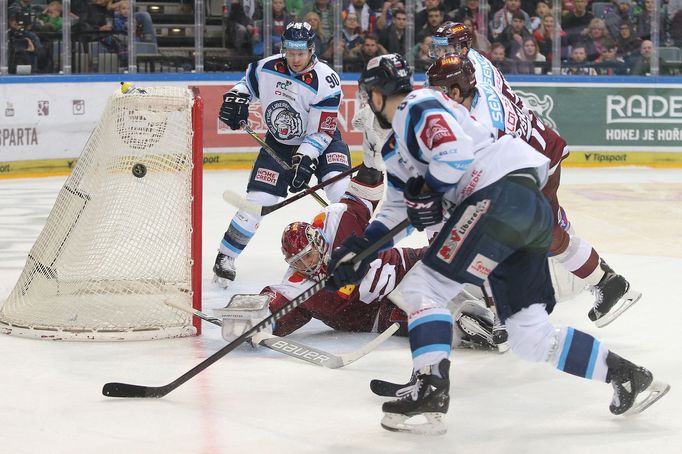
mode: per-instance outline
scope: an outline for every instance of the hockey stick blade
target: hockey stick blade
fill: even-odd
[[[137,398],[163,397],[183,384],[235,349],[254,335],[273,323],[278,319],[287,314],[307,300],[323,288],[330,277],[325,277],[316,283],[278,310],[258,323],[234,340],[217,351],[188,371],[168,384],[158,387],[119,383],[114,382],[105,384],[102,391],[103,395],[110,397]],[[369,256],[377,251],[410,224],[409,219],[405,219],[364,250],[360,252],[351,259],[351,264],[356,265]]]
[[[334,354],[296,341],[292,341],[278,336],[271,335],[261,340],[258,344],[270,349],[312,364],[332,369],[340,368],[351,363],[364,356],[384,342],[396,332],[399,327],[399,323],[394,323],[382,333],[366,344],[354,351],[341,354]],[[164,303],[183,311],[194,315],[212,324],[222,327],[222,320],[217,317],[212,316],[190,307],[166,300]]]
[[[346,177],[359,170],[360,165],[352,168],[299,193],[287,199],[272,205],[260,205],[254,202],[250,201],[233,191],[229,190],[224,191],[223,196],[223,200],[237,208],[259,215],[264,216],[288,205],[321,189]]]

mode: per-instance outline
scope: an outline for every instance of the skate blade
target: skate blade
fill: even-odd
[[[624,416],[631,416],[642,412],[664,396],[670,389],[670,385],[662,382],[654,381],[646,389],[639,394],[639,396],[646,396],[642,399],[637,401],[630,409],[623,413]]]
[[[632,290],[627,292],[609,312],[594,322],[597,327],[601,328],[606,326],[612,322],[633,305],[640,299],[642,295],[641,292],[633,291]]]
[[[385,429],[391,431],[408,433],[422,435],[442,435],[446,433],[447,429],[442,420],[444,413],[434,412],[427,412],[422,414],[426,418],[427,422],[419,424],[407,422],[410,418],[420,415],[409,416],[401,414],[389,413],[385,413],[380,425]]]
[[[222,278],[216,275],[214,275],[213,280],[214,283],[219,287],[225,289],[234,281],[224,278]]]

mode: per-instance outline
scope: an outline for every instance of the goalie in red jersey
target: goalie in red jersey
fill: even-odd
[[[367,166],[381,167],[381,163],[368,162],[366,152],[364,163],[339,202],[329,206],[313,218],[312,222],[295,222],[288,225],[282,235],[282,250],[289,267],[281,283],[265,287],[260,293],[270,297],[269,307],[271,312],[275,312],[327,274],[327,266],[332,250],[350,235],[361,235],[368,224],[377,205],[384,195],[383,172]],[[322,290],[301,305],[277,320],[272,333],[279,336],[288,335],[315,318],[336,330],[351,332],[382,332],[395,322],[401,323],[397,335],[407,336],[407,316],[386,297],[421,258],[426,248],[393,248],[380,253],[377,259],[372,262],[367,273],[360,283],[344,287],[334,292]],[[497,349],[492,340],[493,315],[480,301],[466,294],[451,301],[451,309],[457,321],[454,325],[453,346],[490,349]],[[253,340],[257,344],[258,333]],[[377,152],[377,160],[382,157]]]

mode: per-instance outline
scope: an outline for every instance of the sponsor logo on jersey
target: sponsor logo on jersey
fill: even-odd
[[[303,123],[300,115],[287,101],[279,100],[268,105],[265,112],[265,121],[269,131],[277,140],[284,141],[299,137],[303,134]]]
[[[481,254],[477,254],[466,270],[467,272],[484,280],[488,278],[493,269],[498,265],[498,263],[486,257]]]
[[[264,168],[258,168],[254,179],[255,181],[265,183],[274,186],[276,186],[279,176],[279,172],[274,171]]]
[[[326,153],[325,155],[327,163],[330,164],[334,164],[341,163],[339,164],[349,165],[348,157],[345,154],[341,153]]]
[[[433,149],[444,143],[456,141],[456,137],[448,125],[444,117],[440,114],[436,114],[428,117],[420,135],[421,139],[429,149]]]
[[[545,95],[541,98],[535,94],[517,90],[516,94],[523,102],[540,120],[545,125],[556,131],[558,133],[557,125],[550,115],[552,112],[554,104],[553,99],[550,95]]]
[[[484,172],[483,170],[474,170],[471,175],[471,178],[469,182],[462,192],[462,198],[466,198],[474,192],[479,182],[481,177]]]
[[[490,200],[483,200],[475,205],[467,207],[461,217],[453,227],[435,256],[447,263],[451,263],[464,241],[480,219],[482,215],[488,211],[490,204]]]
[[[355,289],[356,285],[351,284],[340,288],[336,291],[337,295],[346,300],[350,299],[351,295]]]
[[[319,128],[318,132],[323,132],[332,137],[337,127],[337,112],[321,112],[320,119]]]
[[[285,80],[287,81],[280,81],[276,83],[276,88],[283,90],[288,90],[289,87],[294,83],[289,80]]]

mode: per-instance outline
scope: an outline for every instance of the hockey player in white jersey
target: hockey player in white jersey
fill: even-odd
[[[490,105],[490,116],[498,129],[504,131],[510,129],[510,123],[514,121],[521,131],[517,130],[528,143],[550,159],[550,176],[543,192],[550,202],[555,221],[550,256],[568,271],[587,284],[596,297],[593,307],[588,311],[588,316],[599,328],[608,325],[641,298],[641,292],[631,288],[630,283],[621,275],[616,273],[587,241],[576,234],[564,209],[560,204],[557,193],[560,184],[561,163],[569,154],[567,143],[556,131],[545,125],[512,89],[502,74],[488,59],[471,47],[473,39],[472,31],[463,23],[447,22],[437,29],[433,37],[432,55],[436,58],[451,52],[467,57],[475,69],[476,83],[487,96],[479,96],[477,103],[480,108]],[[511,103],[517,106],[502,106]]]
[[[287,172],[262,148],[254,164],[247,187],[247,200],[266,205],[277,203],[290,192],[298,192],[305,188],[314,174],[322,182],[351,168],[349,151],[337,128],[337,117],[342,94],[339,77],[333,69],[316,57],[314,44],[315,34],[307,22],[295,22],[288,24],[282,36],[282,53],[249,64],[244,78],[226,94],[218,117],[233,130],[239,129],[248,119],[249,102],[260,100],[263,118],[268,129],[265,141],[293,170]],[[235,260],[244,249],[255,233],[262,217],[240,209],[232,219],[220,245],[214,267],[215,279],[219,286],[227,287],[236,277]],[[330,202],[337,202],[345,191],[349,181],[349,177],[326,186],[325,191]]]
[[[407,315],[414,370],[418,372],[412,392],[397,400],[384,403],[382,426],[389,430],[439,434],[446,430],[441,420],[449,405],[449,360],[452,317],[444,304],[462,290],[462,283],[481,285],[487,280],[496,299],[498,314],[506,323],[512,351],[530,361],[547,362],[563,372],[612,384],[615,393],[609,410],[615,414],[640,412],[666,393],[670,386],[653,381],[651,372],[618,356],[590,335],[569,327],[554,328],[547,317],[555,302],[547,261],[553,223],[549,204],[540,191],[547,178],[549,160],[520,139],[507,134],[496,141],[487,128],[474,121],[465,108],[454,103],[440,91],[427,88],[411,92],[411,72],[405,60],[395,53],[371,59],[360,79],[360,88],[369,99],[370,106],[381,123],[392,125],[394,132],[382,150],[389,184],[385,201],[362,237],[349,237],[332,252],[330,289],[357,282],[376,255],[371,255],[355,267],[349,260],[407,217],[414,228],[421,230],[442,221],[444,209],[450,216],[421,261],[410,270],[390,297]],[[416,415],[424,415],[428,423],[417,425],[407,420]]]

